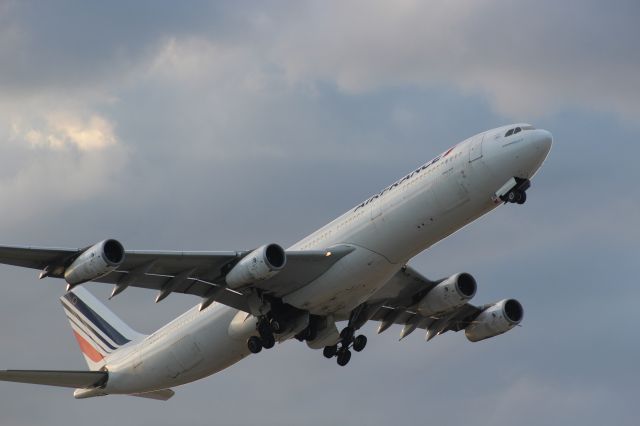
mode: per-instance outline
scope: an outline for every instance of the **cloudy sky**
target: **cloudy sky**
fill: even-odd
[[[555,141],[550,157],[535,180],[526,205],[501,208],[411,261],[415,267],[433,279],[466,270],[479,280],[478,304],[514,296],[525,306],[524,326],[483,343],[469,344],[461,333],[450,333],[426,343],[418,332],[398,343],[399,327],[375,337],[374,325],[365,327],[370,345],[344,369],[294,341],[248,359],[215,376],[177,389],[177,395],[167,403],[118,396],[75,401],[70,390],[0,383],[0,425],[130,424],[134,425],[287,424],[424,424],[455,425],[470,421],[496,425],[583,424],[637,425],[640,294],[636,270],[640,237],[639,147],[640,133],[640,7],[637,1],[454,1],[181,2],[0,1],[0,243],[5,244],[79,247],[113,236],[130,249],[244,250],[267,242],[291,244],[453,144],[480,131],[522,120],[552,131]],[[0,301],[0,368],[85,369],[58,300],[65,284],[11,267],[0,267],[3,292]],[[132,288],[107,305],[142,332],[150,332],[198,301],[188,296],[174,296],[156,306],[153,293]],[[96,283],[93,292],[103,299],[111,289]]]

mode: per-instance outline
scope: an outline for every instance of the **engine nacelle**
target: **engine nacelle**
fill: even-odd
[[[477,286],[474,278],[469,273],[458,273],[444,280],[431,289],[422,299],[418,304],[417,309],[420,314],[427,317],[444,313],[450,311],[463,305],[475,295]]]
[[[276,244],[269,244],[258,248],[247,255],[238,262],[225,277],[228,288],[237,289],[246,285],[271,278],[283,269],[286,263],[286,255],[284,249]]]
[[[113,239],[109,239],[98,243],[87,249],[79,255],[71,265],[67,267],[64,273],[65,280],[72,286],[96,279],[104,276],[115,270],[124,261],[124,249],[121,243]]]
[[[468,340],[475,342],[488,338],[493,337],[508,331],[520,323],[523,317],[523,309],[521,304],[515,299],[504,299],[490,306],[481,312],[476,318],[465,330],[465,334]]]

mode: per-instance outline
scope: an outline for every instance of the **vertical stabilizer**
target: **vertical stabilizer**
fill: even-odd
[[[87,290],[81,287],[76,287],[60,298],[73,332],[88,365],[91,370],[99,370],[105,363],[105,357],[132,341],[138,341],[145,336],[136,332],[127,325]]]

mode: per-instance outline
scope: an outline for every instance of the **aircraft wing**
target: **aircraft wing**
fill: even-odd
[[[369,319],[380,322],[378,333],[382,332],[394,324],[404,325],[400,338],[402,339],[418,328],[426,329],[428,340],[447,331],[460,331],[469,325],[480,313],[485,308],[467,304],[440,316],[424,317],[415,308],[418,302],[440,281],[431,281],[410,267],[406,266],[402,269],[382,288],[369,299],[368,304],[371,308]]]
[[[224,283],[224,277],[227,271],[251,251],[202,252],[194,251],[125,251],[124,260],[116,270],[92,281],[108,283],[123,287],[130,286],[159,290],[157,302],[172,292],[190,294],[209,299],[248,312],[249,308],[246,293],[252,289],[259,289],[276,297],[281,297],[306,285],[326,271],[335,263],[354,249],[348,246],[331,247],[331,253],[323,250],[309,251],[286,251],[287,262],[284,269],[272,278],[258,282],[238,291],[227,288]],[[0,263],[42,270],[41,276],[63,278],[65,268],[87,249],[43,248],[0,246]]]

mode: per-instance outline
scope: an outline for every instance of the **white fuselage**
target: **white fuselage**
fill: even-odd
[[[313,282],[283,298],[283,302],[318,315],[332,315],[336,318],[346,318],[351,310],[365,301],[385,284],[412,257],[503,203],[495,197],[496,191],[513,177],[530,179],[542,164],[551,146],[551,135],[543,130],[530,130],[505,138],[506,126],[476,135],[460,143],[445,153],[413,171],[403,178],[292,246],[288,250],[330,249],[334,245],[350,245],[355,249]],[[143,340],[133,343],[112,355],[107,361],[109,379],[103,393],[136,393],[167,388],[197,380],[230,366],[249,354],[246,342],[248,337],[256,334],[255,317],[224,305],[215,303],[202,311],[195,307]]]

